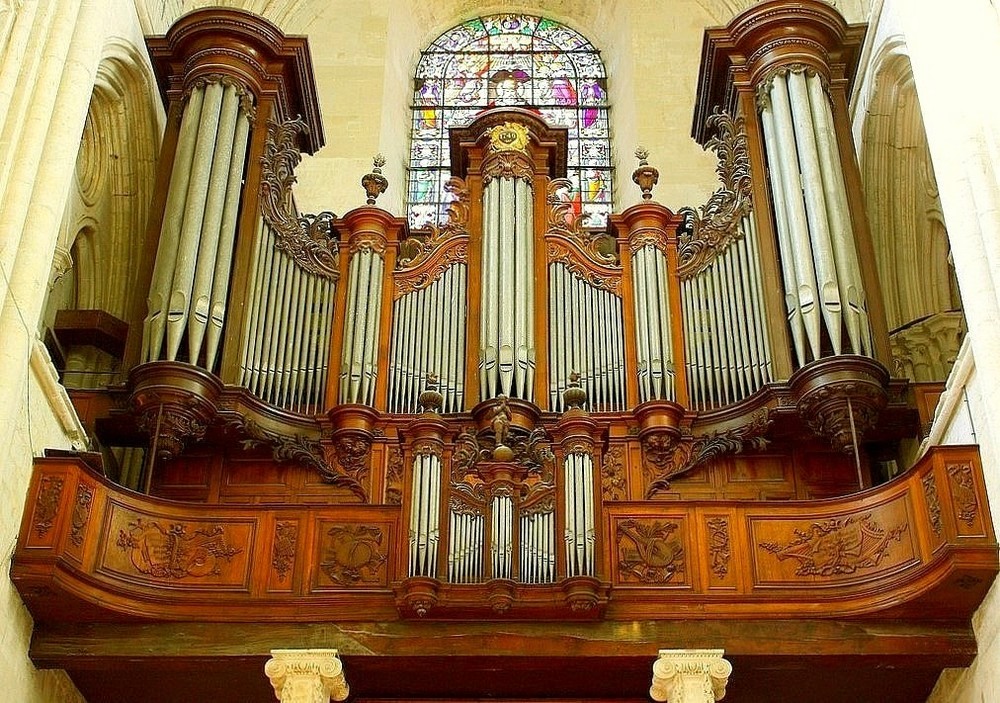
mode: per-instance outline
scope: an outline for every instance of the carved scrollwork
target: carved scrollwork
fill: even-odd
[[[397,447],[393,447],[389,450],[387,463],[386,482],[386,503],[392,505],[399,505],[402,503],[403,481],[403,473],[404,469],[403,460],[403,452]]]
[[[207,403],[194,396],[176,400],[164,399],[154,405],[150,403],[137,411],[136,422],[137,426],[148,433],[155,442],[157,458],[168,460],[179,455],[189,443],[201,441],[207,432],[211,410]],[[153,402],[158,402],[152,393]]]
[[[442,273],[455,263],[466,263],[468,259],[468,239],[464,237],[459,240],[449,241],[441,248],[435,251],[435,255],[420,261],[427,266],[418,266],[410,270],[413,274],[405,275],[399,271],[394,277],[394,287],[393,296],[394,300],[414,291],[424,288],[430,285],[440,277]]]
[[[555,262],[564,264],[573,275],[588,284],[600,289],[606,290],[621,298],[622,275],[620,270],[609,270],[604,266],[596,270],[582,262],[572,247],[561,241],[550,239],[547,243],[547,259],[550,263]]]
[[[295,169],[301,159],[297,139],[299,134],[308,129],[306,123],[300,118],[279,123],[269,120],[267,124],[267,137],[261,163],[260,201],[262,215],[276,235],[275,248],[291,257],[297,265],[312,274],[335,281],[339,278],[338,245],[333,227],[334,214],[328,212],[312,215],[296,216],[292,200],[292,186],[296,182]]]
[[[229,74],[215,72],[200,75],[191,80],[185,87],[182,100],[187,101],[195,89],[203,89],[210,84],[217,83],[225,87],[235,87],[241,109],[252,125],[256,118],[256,111],[253,92],[241,81]]]
[[[348,489],[363,501],[367,501],[366,492],[356,476],[340,471],[328,462],[321,443],[317,440],[300,435],[289,436],[265,429],[251,419],[238,414],[229,418],[225,424],[228,429],[244,434],[242,444],[245,449],[265,445],[270,447],[273,459],[277,462],[291,461],[300,463],[317,471],[326,482]]]
[[[723,517],[716,517],[707,520],[706,525],[708,529],[710,566],[713,573],[717,578],[722,579],[727,575],[731,556],[729,528],[729,521]]]
[[[604,266],[620,266],[615,238],[603,232],[595,232],[587,229],[587,220],[579,212],[579,203],[572,197],[573,185],[569,179],[559,178],[551,180],[547,187],[546,198],[549,207],[547,213],[547,235],[555,234],[564,236],[574,242],[585,256],[595,263]]]
[[[451,177],[444,183],[444,190],[447,201],[445,222],[439,226],[431,224],[429,236],[423,232],[415,233],[400,242],[397,263],[397,269],[413,269],[428,258],[445,242],[457,236],[467,235],[470,209],[470,195],[464,180],[458,177]]]
[[[690,278],[709,266],[715,257],[743,234],[740,226],[741,220],[749,214],[752,208],[751,189],[751,174],[744,120],[742,117],[733,117],[716,109],[707,121],[707,128],[716,133],[704,146],[716,152],[719,160],[716,170],[722,185],[712,194],[706,204],[698,209],[683,208],[678,212],[686,219],[678,241],[678,274],[683,278]]]
[[[904,522],[888,530],[874,520],[870,513],[863,516],[833,519],[812,523],[808,530],[795,530],[793,539],[783,546],[772,542],[764,542],[757,545],[762,549],[773,554],[781,561],[790,558],[797,560],[800,564],[794,573],[798,576],[826,576],[852,574],[858,571],[877,567],[888,554],[893,542],[899,542],[908,525]]]
[[[763,409],[752,417],[749,423],[733,429],[716,432],[707,435],[675,438],[668,434],[652,434],[641,440],[647,467],[652,469],[653,477],[647,487],[646,498],[650,498],[660,491],[669,490],[671,479],[717,457],[729,454],[738,454],[747,449],[760,450],[766,448],[769,442],[766,435],[772,424],[768,411]]]

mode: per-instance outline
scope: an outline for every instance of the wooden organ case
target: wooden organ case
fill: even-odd
[[[12,574],[42,632],[35,656],[76,671],[73,653],[56,654],[61,622],[284,623],[282,646],[309,639],[295,624],[330,622],[382,623],[400,642],[346,655],[348,672],[411,665],[433,621],[435,637],[462,635],[462,647],[435,640],[430,650],[441,662],[458,661],[473,647],[495,646],[486,621],[502,621],[511,636],[561,665],[631,670],[657,637],[723,644],[750,673],[732,700],[755,700],[753,671],[772,654],[758,643],[755,627],[786,627],[782,653],[812,654],[804,630],[825,633],[820,653],[855,667],[859,655],[878,668],[904,660],[921,673],[968,662],[971,637],[967,622],[997,574],[996,546],[976,447],[933,447],[897,479],[882,483],[878,468],[920,430],[906,382],[887,373],[887,338],[846,116],[846,95],[861,36],[825,4],[768,2],[707,33],[693,134],[719,156],[720,187],[704,207],[672,212],[651,197],[659,175],[643,152],[633,178],[643,197],[597,231],[578,215],[565,171],[567,134],[526,109],[489,110],[452,134],[448,218],[433,229],[415,231],[375,204],[387,184],[379,163],[363,180],[368,203],[343,215],[298,213],[292,190],[299,155],[323,145],[307,46],[255,17],[234,11],[199,9],[149,44],[171,114],[148,246],[148,300],[131,325],[124,363],[131,371],[125,385],[74,394],[81,416],[104,446],[140,449],[105,453],[102,473],[91,456],[38,459]],[[361,700],[399,695],[387,683],[358,676],[350,682]],[[840,620],[880,622],[886,634],[851,640]],[[584,676],[595,696],[637,699],[648,679],[622,692]],[[443,699],[465,691],[440,682],[404,690]],[[486,677],[484,696],[531,693]],[[596,640],[572,655],[556,644],[565,634]],[[707,622],[704,636],[677,623]],[[585,697],[566,681],[565,696]]]

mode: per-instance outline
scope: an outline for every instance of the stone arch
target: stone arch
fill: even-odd
[[[861,132],[861,172],[889,328],[896,372],[919,381],[944,381],[957,353],[965,325],[949,259],[949,245],[915,85],[905,42],[898,36],[887,39],[875,54],[868,95],[864,97],[867,108]]]
[[[98,69],[77,157],[75,173],[62,222],[44,324],[57,328],[55,317],[58,310],[101,310],[130,325],[138,291],[136,276],[144,242],[149,203],[153,190],[156,158],[159,148],[161,118],[157,110],[155,83],[138,50],[125,41],[111,40],[105,47]],[[68,367],[89,372],[66,377],[66,385],[85,385],[112,380],[107,374],[117,370],[118,360],[108,353],[96,354],[93,349],[76,349],[71,346],[62,349]]]

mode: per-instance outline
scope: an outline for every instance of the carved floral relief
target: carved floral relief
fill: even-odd
[[[685,556],[682,540],[677,533],[680,523],[664,520],[650,520],[630,518],[618,522],[616,533],[616,546],[620,581],[627,583],[637,583],[653,585],[661,585],[682,580],[685,569]]]
[[[40,485],[36,501],[34,516],[34,528],[38,537],[44,537],[53,526],[58,510],[61,496],[64,485],[64,478],[60,476],[43,476],[40,481]]]
[[[242,553],[244,549],[233,544],[227,536],[225,528],[219,524],[193,528],[189,524],[164,522],[139,517],[129,523],[125,529],[120,529],[116,544],[119,550],[128,554],[130,562],[136,572],[156,579],[171,580],[195,579],[221,575],[224,564],[232,561],[234,557]]]
[[[340,524],[329,527],[322,544],[320,569],[333,583],[342,587],[360,587],[383,586],[387,583],[386,567],[387,553],[384,544],[386,540],[382,527],[373,525],[348,524]]]

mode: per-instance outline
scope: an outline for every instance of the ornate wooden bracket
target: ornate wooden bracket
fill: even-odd
[[[752,417],[749,423],[736,428],[698,436],[673,437],[667,434],[652,434],[642,440],[643,452],[647,469],[654,475],[646,490],[646,499],[652,498],[657,492],[668,490],[673,477],[686,472],[712,459],[729,454],[738,454],[748,448],[756,450],[764,449],[770,443],[766,436],[772,422],[767,409],[763,409]]]
[[[741,116],[734,118],[717,108],[707,120],[707,129],[716,131],[714,136],[704,146],[716,152],[719,160],[716,170],[722,184],[698,211],[692,208],[682,208],[678,213],[686,218],[678,239],[678,273],[682,279],[690,278],[709,266],[718,254],[743,235],[740,226],[741,220],[749,214],[752,208],[751,193],[751,174],[744,120]]]
[[[329,212],[297,216],[292,201],[292,186],[296,181],[295,168],[302,159],[298,144],[298,136],[309,129],[301,117],[280,123],[270,120],[267,124],[267,137],[261,162],[260,203],[262,216],[276,235],[275,248],[287,254],[302,268],[312,274],[335,281],[339,278],[338,247],[333,226],[334,214]]]

